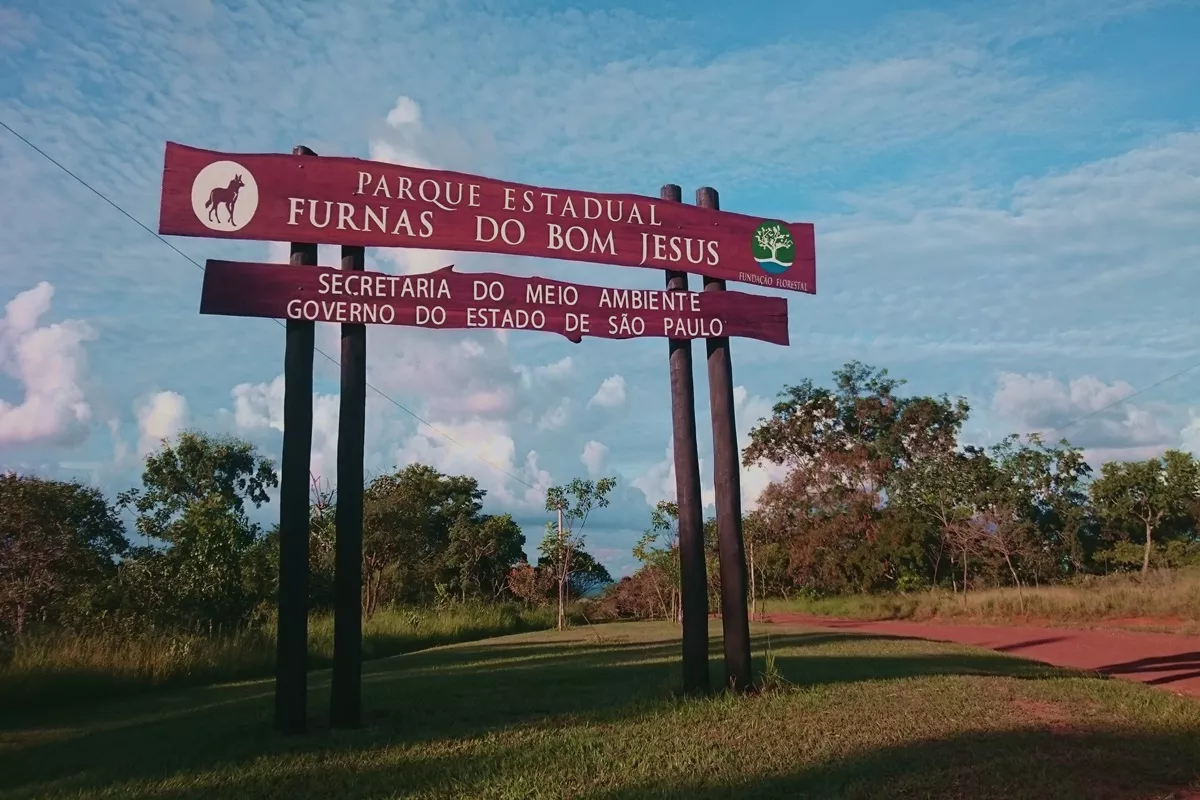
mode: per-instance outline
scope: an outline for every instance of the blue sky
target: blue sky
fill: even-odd
[[[0,117],[151,228],[155,227],[164,141],[226,151],[283,151],[301,142],[323,152],[460,170],[533,184],[656,195],[662,183],[717,187],[726,210],[816,223],[820,295],[789,297],[791,347],[735,339],[732,352],[742,438],[785,383],[828,375],[851,358],[888,368],[915,392],[963,394],[974,408],[966,437],[982,444],[1014,431],[1054,429],[1200,361],[1200,3],[1159,1],[732,3],[377,2],[373,3],[45,0],[0,4]],[[112,493],[136,483],[144,450],[186,425],[239,434],[278,458],[283,334],[272,321],[198,316],[201,272],[4,131],[0,131],[0,303],[9,303],[0,328],[0,467],[93,481]],[[367,468],[372,475],[416,459],[480,478],[494,511],[512,511],[537,540],[544,487],[584,474],[617,474],[618,502],[590,522],[590,547],[616,572],[626,571],[652,502],[672,495],[666,345],[662,340],[566,342],[553,335],[379,329],[369,331],[369,381],[431,424],[426,426],[376,394],[368,400]],[[1069,428],[1093,460],[1147,457],[1175,445],[1200,451],[1200,370],[1195,370]],[[373,268],[408,272],[446,265],[658,289],[654,272],[479,255],[375,250]],[[336,370],[318,356],[313,468],[333,477],[337,408]],[[279,245],[176,239],[190,258],[278,259]],[[696,370],[703,481],[712,500],[706,378]],[[743,476],[748,506],[772,475],[754,469]],[[336,354],[336,326],[318,331],[318,346]]]

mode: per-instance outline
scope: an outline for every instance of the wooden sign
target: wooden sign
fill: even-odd
[[[401,275],[327,268],[209,260],[205,266],[200,313],[343,323],[370,323],[452,329],[476,328],[549,331],[577,342],[584,336],[617,339],[652,337],[686,339],[730,336],[756,339],[782,345],[788,345],[787,302],[784,298],[733,292],[693,292],[600,288],[535,277],[518,277],[493,273],[459,273],[450,266],[422,275]]]
[[[340,157],[299,157],[280,154],[228,154],[167,143],[158,230],[159,234],[374,247],[393,247],[494,253],[679,271],[815,295],[815,243],[812,223],[787,223],[629,194],[603,194],[536,187],[463,174]]]

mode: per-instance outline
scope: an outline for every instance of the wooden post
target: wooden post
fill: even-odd
[[[366,325],[359,323],[341,325],[341,378],[337,457],[337,485],[334,595],[334,647],[331,692],[331,726],[335,728],[355,728],[361,724],[362,615],[361,611],[366,381]],[[349,271],[365,270],[365,251],[363,247],[343,246],[341,269]]]
[[[706,338],[713,438],[714,480],[720,560],[721,608],[727,686],[738,692],[751,688],[753,682],[746,589],[747,579],[743,542],[740,494],[740,459],[734,414],[733,379],[728,337]],[[696,205],[719,210],[719,198],[716,189],[704,186],[696,191]],[[724,279],[705,278],[704,291],[724,291],[726,286]]]
[[[668,339],[673,433],[680,573],[680,595],[682,630],[682,658],[683,686],[686,693],[700,694],[709,692],[707,582],[703,530],[703,514],[698,454],[693,373],[692,343],[691,339]],[[688,291],[688,273],[667,270],[665,287],[670,291]],[[670,184],[662,186],[660,198],[669,202],[682,202],[682,189],[677,185]]]
[[[309,529],[309,495],[313,397],[314,322],[289,319],[286,323],[284,382],[283,436],[280,485],[280,536],[275,703],[275,728],[284,733],[304,733],[307,720],[307,610]],[[291,264],[316,266],[317,262],[317,245],[305,243],[291,243]],[[315,153],[305,146],[295,146],[292,155],[299,157],[315,157]]]

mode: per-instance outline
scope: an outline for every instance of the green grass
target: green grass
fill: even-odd
[[[1200,767],[1200,704],[1143,685],[1076,675],[993,653],[953,645],[770,626],[774,689],[757,696],[680,699],[671,694],[678,675],[678,628],[663,623],[632,623],[512,636],[476,644],[451,646],[369,663],[363,676],[367,726],[352,732],[327,730],[328,674],[310,675],[310,733],[296,738],[271,734],[272,683],[265,681],[156,693],[102,705],[29,711],[0,717],[0,798],[383,798],[908,798],[1161,798],[1196,781]],[[767,639],[760,633],[754,642],[759,670],[766,664]],[[717,624],[714,633],[713,677],[721,675]]]
[[[71,704],[118,694],[131,694],[170,686],[201,685],[272,675],[275,657],[274,623],[232,636],[216,637],[155,633],[132,636],[103,631],[81,635],[55,634],[33,635],[18,639],[9,658],[0,663],[0,710],[56,704]],[[456,642],[472,641],[509,633],[544,629],[553,625],[553,617],[547,610],[529,610],[513,605],[461,605],[442,610],[381,610],[364,626],[363,649],[366,660]],[[331,615],[314,615],[309,624],[310,666],[321,667],[332,664],[333,624]]]
[[[816,615],[862,619],[935,619],[1001,622],[1029,622],[1072,625],[1109,625],[1147,630],[1157,629],[1178,633],[1200,633],[1200,569],[1152,571],[1144,581],[1138,575],[1118,575],[1094,578],[1070,585],[1023,589],[1024,609],[1015,587],[968,592],[965,604],[961,594],[940,590],[882,595],[859,595],[818,599],[772,600],[764,604],[767,612],[789,611]]]

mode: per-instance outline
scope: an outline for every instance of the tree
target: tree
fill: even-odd
[[[895,477],[891,499],[897,504],[913,510],[936,524],[939,533],[936,550],[931,556],[932,582],[937,585],[943,552],[950,547],[952,562],[956,550],[961,555],[963,567],[963,586],[966,591],[969,558],[974,538],[966,525],[973,515],[980,492],[981,464],[986,461],[986,454],[970,449],[966,452],[931,452],[914,459]]]
[[[335,548],[336,544],[336,492],[327,481],[312,475],[310,483],[309,563],[309,579],[308,583],[309,605],[310,609],[332,609],[334,600]],[[277,558],[278,545],[276,540],[270,550]]]
[[[539,568],[529,564],[524,558],[519,563],[509,571],[506,581],[506,587],[513,596],[532,607],[540,607],[546,604],[551,589],[554,585],[554,578],[549,569]]]
[[[486,493],[471,476],[448,476],[427,465],[412,464],[393,474],[380,476],[369,484],[364,494],[363,561],[363,614],[369,619],[384,601],[429,602],[435,597],[437,584],[453,581],[459,571],[445,561],[451,530],[460,519],[466,524],[480,524],[483,497]]]
[[[245,570],[261,538],[261,528],[247,517],[247,503],[257,507],[268,501],[267,489],[279,486],[272,461],[260,455],[252,444],[238,439],[187,431],[173,444],[166,442],[146,459],[141,487],[122,494],[120,502],[137,510],[136,529],[148,538],[164,542],[167,548],[148,547],[138,551],[144,573],[170,585],[168,595],[131,599],[147,616],[196,630],[232,629],[245,624],[261,599]]]
[[[1110,527],[1120,530],[1139,529],[1144,538],[1141,572],[1144,577],[1148,573],[1156,535],[1188,512],[1200,492],[1200,465],[1191,454],[1177,450],[1168,450],[1162,457],[1136,462],[1109,462],[1102,466],[1101,475],[1091,485],[1091,498],[1101,517]]]
[[[785,387],[771,417],[760,422],[750,433],[751,442],[742,455],[746,466],[766,461],[786,467],[787,477],[768,486],[759,503],[764,523],[787,541],[789,572],[805,588],[839,591],[847,587],[862,591],[899,580],[900,569],[894,558],[880,560],[885,501],[897,488],[896,478],[905,467],[919,460],[955,450],[957,433],[970,410],[963,399],[897,396],[903,382],[860,362],[850,362],[834,373],[834,389],[818,388],[810,379]]]
[[[755,234],[756,243],[761,247],[771,252],[772,260],[779,262],[778,251],[793,244],[790,234],[778,223],[770,225],[764,225]]]
[[[0,476],[0,632],[22,633],[31,620],[59,620],[70,611],[72,601],[85,602],[87,592],[103,584],[117,572],[115,559],[129,549],[124,528],[116,512],[99,490],[72,482],[64,482],[8,473]]]
[[[1087,523],[1083,482],[1091,471],[1081,452],[1064,439],[1056,445],[1046,445],[1037,434],[1029,434],[1024,442],[1014,433],[989,449],[991,470],[982,505],[999,512],[999,516],[1012,522],[997,529],[1010,535],[1008,544],[1017,547],[1025,571],[1037,582],[1041,575],[1051,580],[1079,567],[1082,559],[1081,542]],[[1019,589],[1020,581],[1011,563],[1010,570]]]
[[[676,623],[681,623],[680,582],[680,569],[678,549],[678,508],[675,503],[661,500],[651,512],[651,527],[643,535],[631,552],[641,562],[661,607],[662,615]]]
[[[769,594],[773,587],[778,590],[782,578],[786,577],[786,551],[779,540],[781,531],[774,528],[762,510],[758,509],[745,516],[743,522],[743,536],[746,548],[749,582],[751,619],[762,613],[761,600]]]
[[[574,554],[582,549],[584,542],[583,529],[592,510],[609,506],[609,495],[617,483],[615,478],[602,478],[596,481],[577,478],[567,485],[550,487],[547,494],[545,510],[557,513],[557,526],[553,522],[547,523],[547,532],[539,548],[541,556],[540,564],[544,563],[552,572],[557,588],[558,619],[557,626],[560,631],[565,628]]]
[[[476,597],[494,599],[507,587],[506,577],[513,566],[523,558],[524,534],[509,514],[495,516],[486,516],[479,522],[464,515],[458,518],[450,531],[446,559],[448,565],[457,570],[457,580],[461,598],[464,602],[472,590]]]

